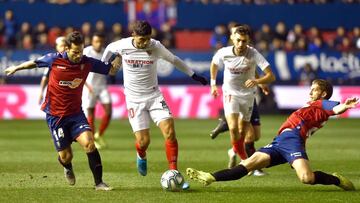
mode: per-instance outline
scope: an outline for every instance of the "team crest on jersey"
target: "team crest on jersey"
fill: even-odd
[[[62,86],[67,86],[71,88],[71,89],[75,89],[76,88],[80,85],[83,80],[84,79],[78,78],[76,78],[72,81],[59,81],[59,85]]]

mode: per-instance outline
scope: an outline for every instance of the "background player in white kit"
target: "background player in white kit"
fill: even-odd
[[[87,99],[84,98],[83,107],[87,112],[87,119],[94,133],[95,143],[96,148],[100,149],[106,147],[106,144],[103,138],[104,133],[110,122],[112,113],[112,108],[111,97],[109,92],[107,88],[107,76],[98,73],[90,72],[87,78],[86,83],[86,88],[84,88]],[[101,33],[94,33],[92,37],[91,46],[84,48],[83,53],[86,56],[101,60],[104,50],[105,36]],[[94,122],[95,120],[95,108],[97,101],[100,101],[104,109],[105,114],[102,116],[100,125],[98,130],[96,131]]]
[[[177,170],[178,145],[175,133],[174,122],[170,111],[158,87],[157,68],[157,60],[161,58],[175,65],[180,70],[205,86],[208,82],[204,77],[196,75],[183,61],[169,51],[158,41],[151,38],[151,25],[145,21],[137,21],[134,25],[132,37],[126,38],[109,44],[105,50],[102,61],[107,61],[115,54],[120,54],[122,57],[122,62],[124,81],[125,95],[128,112],[129,120],[136,139],[137,161],[137,165],[139,173],[144,176],[147,174],[147,166],[146,151],[150,143],[150,120],[152,119],[160,129],[165,139],[165,144],[166,154],[169,165],[169,169],[173,169]],[[189,184],[184,184],[183,189],[187,189]]]
[[[45,92],[45,87],[47,86],[48,82],[48,74],[49,70],[48,68],[44,68],[44,70],[42,78],[40,84],[40,93],[38,101],[39,104],[42,104],[43,100],[44,90]],[[65,46],[66,48],[65,41],[65,37],[63,36],[59,36],[61,37],[56,38],[55,43],[55,48],[57,52],[61,53],[65,51]]]
[[[234,45],[219,49],[213,58],[210,69],[211,81],[211,93],[214,97],[218,97],[218,90],[216,84],[216,78],[219,65],[224,65],[224,80],[222,88],[223,90],[223,101],[225,116],[228,123],[233,149],[244,161],[247,157],[244,147],[244,139],[250,125],[250,119],[253,109],[253,104],[256,91],[256,86],[260,84],[267,84],[274,81],[275,77],[271,70],[269,63],[266,60],[255,48],[249,46],[250,36],[249,26],[243,25],[236,28],[235,32],[231,39]],[[260,67],[264,74],[258,78],[255,78],[256,66]]]

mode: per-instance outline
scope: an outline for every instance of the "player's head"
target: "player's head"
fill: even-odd
[[[147,47],[149,45],[151,37],[152,29],[151,25],[146,21],[136,21],[133,27],[133,31],[132,35],[134,39],[133,43],[136,48],[143,49]]]
[[[232,37],[232,39],[231,39],[234,45],[235,49],[241,53],[243,53],[247,48],[248,43],[249,45],[250,39],[250,30],[248,26],[246,25],[241,25],[236,28]]]
[[[102,48],[104,47],[105,41],[105,35],[102,33],[94,33],[92,37],[91,44],[93,48],[96,52],[101,52]]]
[[[312,101],[318,100],[321,99],[326,99],[326,100],[330,99],[333,93],[333,88],[331,84],[327,81],[322,79],[315,79],[312,83],[310,93],[310,97]]]
[[[75,31],[68,34],[65,40],[67,54],[70,61],[77,63],[80,62],[83,55],[84,41],[84,39],[81,33],[77,31]]]
[[[233,24],[233,25],[230,29],[230,39],[232,40],[233,35],[234,35],[237,28],[241,26],[241,24],[237,23]]]
[[[65,51],[65,46],[66,48],[65,41],[65,37],[63,36],[59,36],[61,37],[56,38],[55,42],[56,46],[55,45],[56,51],[61,53]]]

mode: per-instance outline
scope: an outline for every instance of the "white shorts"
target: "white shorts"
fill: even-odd
[[[227,116],[234,113],[239,113],[240,120],[241,119],[245,121],[250,121],[254,103],[254,95],[245,96],[225,95],[224,93],[223,97],[223,101],[224,109],[225,116]]]
[[[132,127],[133,132],[136,132],[145,129],[149,129],[150,127],[150,119],[152,119],[158,126],[161,121],[162,121],[172,117],[170,110],[164,99],[163,95],[160,95],[155,98],[142,102],[133,102],[126,100],[129,121]]]
[[[94,108],[96,104],[97,101],[100,101],[101,104],[110,104],[111,102],[111,97],[109,92],[107,88],[103,88],[101,89],[94,89],[92,94],[89,93],[89,91],[86,91],[86,95],[87,94],[84,100],[83,101],[83,106],[85,109],[88,108]]]

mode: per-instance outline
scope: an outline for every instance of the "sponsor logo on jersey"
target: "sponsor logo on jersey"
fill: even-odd
[[[152,60],[137,60],[125,59],[125,62],[130,65],[136,64],[143,65],[150,65],[154,64],[154,61]]]
[[[71,88],[72,89],[76,88],[80,85],[83,80],[84,79],[76,78],[72,81],[59,81],[59,85],[62,86],[67,86]]]
[[[230,67],[227,69],[231,72],[229,73],[236,74],[242,74],[247,73],[250,69],[250,67],[239,68],[235,67]]]

